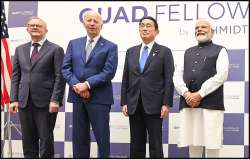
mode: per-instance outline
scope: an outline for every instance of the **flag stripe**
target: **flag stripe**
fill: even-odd
[[[9,37],[7,23],[6,24],[6,19],[4,7],[4,2],[1,1],[1,106],[4,107],[4,104],[8,104],[10,101],[10,92],[12,73],[11,57],[10,55],[8,43],[7,38]]]
[[[7,82],[5,76],[5,72],[6,72],[4,68],[6,67],[4,67],[4,63],[1,57],[1,75],[2,79],[1,79],[3,83],[1,90],[2,96],[1,100],[4,100],[0,102],[5,104],[10,102],[9,92],[7,91],[10,89],[7,89],[8,86],[6,82]]]
[[[10,56],[9,49],[8,45],[7,40],[5,37],[3,40],[2,38],[2,42],[5,50],[6,64],[8,72],[10,78],[11,80],[12,74],[12,68]]]

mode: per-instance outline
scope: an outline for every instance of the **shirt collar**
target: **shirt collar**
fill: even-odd
[[[156,41],[153,41],[148,44],[146,46],[146,44],[142,42],[142,48],[145,48],[143,47],[147,46],[149,50],[151,50],[155,42]]]
[[[37,42],[31,41],[31,47],[33,43],[39,43],[40,45],[38,46],[42,46],[43,44],[46,40],[46,38],[43,38],[43,39]]]
[[[99,40],[100,36],[100,33],[99,35],[95,37],[91,40],[93,40],[93,43],[95,43]],[[87,37],[87,41],[85,42],[87,42],[92,39],[88,36]]]

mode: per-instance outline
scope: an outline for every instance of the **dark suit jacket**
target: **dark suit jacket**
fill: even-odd
[[[91,87],[90,91],[91,97],[90,103],[101,104],[113,104],[113,94],[112,85],[111,81],[115,74],[117,68],[118,60],[118,50],[117,45],[107,40],[102,37],[98,40],[89,57],[86,62],[85,44],[86,46],[86,36],[84,37],[75,39],[70,41],[68,45],[64,60],[62,67],[62,71],[63,75],[70,87],[68,97],[68,102],[74,103],[78,102],[82,102],[81,97],[73,91],[72,86],[80,82],[88,81]]]
[[[49,106],[49,101],[56,101],[60,103],[60,107],[62,105],[62,101],[65,89],[65,81],[62,76],[61,71],[61,65],[63,61],[64,56],[64,52],[63,48],[57,45],[46,40],[40,49],[38,57],[36,61],[31,65],[30,60],[30,54],[31,42],[21,45],[16,48],[15,53],[13,67],[12,71],[11,92],[11,101],[18,101],[21,108],[26,107],[29,95],[30,95],[33,102],[35,106],[43,108]]]
[[[140,73],[139,61],[141,45],[135,46],[127,50],[125,62],[122,82],[121,95],[121,106],[128,105],[128,113],[132,115],[135,111],[138,104],[138,99],[141,92],[141,94],[144,109],[147,114],[160,114],[162,104],[166,104],[172,107],[173,97],[173,93],[174,87],[172,79],[174,70],[174,64],[172,54],[170,49],[164,46],[154,43],[145,65],[144,69],[142,73]]]

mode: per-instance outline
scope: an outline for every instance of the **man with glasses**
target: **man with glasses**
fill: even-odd
[[[139,31],[142,41],[139,45],[132,47],[127,50],[124,67],[121,91],[121,101],[122,111],[125,116],[129,116],[130,130],[130,157],[136,157],[145,158],[146,152],[147,133],[149,137],[149,156],[156,158],[163,158],[162,131],[162,124],[163,118],[168,116],[173,99],[173,92],[174,86],[172,80],[174,69],[174,64],[172,54],[170,49],[155,42],[155,37],[159,34],[158,23],[154,18],[148,16],[142,18],[139,22]]]
[[[15,113],[16,113],[18,109],[21,126],[23,147],[24,158],[38,158],[40,153],[40,157],[50,158],[54,157],[54,139],[53,132],[59,107],[62,106],[63,94],[64,96],[65,82],[61,73],[61,67],[64,56],[64,49],[58,45],[51,42],[46,39],[46,33],[48,32],[46,23],[41,19],[37,17],[31,17],[27,23],[27,31],[30,35],[32,41],[21,45],[16,48],[15,53],[12,73],[11,90],[11,103],[9,107],[9,111]]]

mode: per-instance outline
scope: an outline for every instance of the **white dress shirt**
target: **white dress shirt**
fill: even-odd
[[[139,60],[141,58],[144,47],[147,46],[148,48],[148,54],[150,54],[150,52],[155,42],[156,41],[153,41],[148,44],[146,44],[142,42],[142,46],[140,50],[140,57]]]
[[[31,44],[30,54],[30,58],[31,58],[32,52],[34,48],[35,47],[31,45],[34,43],[39,43],[40,45],[38,47],[38,53],[41,48],[43,44],[46,40],[46,38],[44,38],[38,42],[36,42],[32,41]]]
[[[94,48],[96,44],[100,37],[100,33],[99,35],[92,39],[93,40],[92,45],[92,50]],[[88,35],[86,41],[85,50],[87,47],[88,43],[91,39]]]

